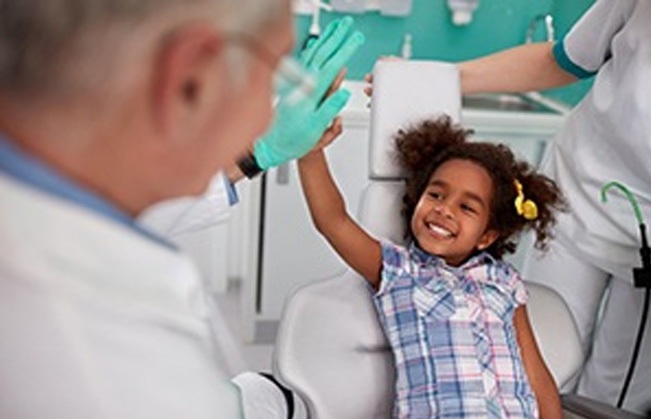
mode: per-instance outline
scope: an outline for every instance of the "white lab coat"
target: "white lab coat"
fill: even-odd
[[[138,220],[139,225],[164,237],[174,240],[178,235],[211,227],[229,221],[231,209],[226,176],[219,172],[212,179],[208,188],[202,195],[194,197],[184,197],[163,201],[152,206],[139,215]],[[243,413],[247,419],[279,419],[288,417],[288,407],[284,397],[278,388],[267,379],[256,373],[245,371],[235,376],[232,381],[240,389]],[[207,296],[208,309],[211,329],[217,338],[218,356],[221,369],[232,373],[246,370],[246,362],[241,353],[238,353],[238,345],[235,338],[229,329],[219,307],[209,294]],[[305,418],[307,414],[305,406],[298,396],[294,396],[295,411],[292,418]]]
[[[218,368],[201,282],[195,269],[187,257],[95,212],[51,196],[0,174],[0,417],[16,419],[45,418],[229,418],[241,417],[238,392]]]
[[[222,173],[217,173],[211,180],[209,186],[201,196],[188,196],[162,201],[148,208],[138,216],[138,222],[145,228],[155,232],[164,237],[174,237],[180,234],[204,229],[216,225],[227,222],[230,217],[230,203],[226,185],[228,181]]]

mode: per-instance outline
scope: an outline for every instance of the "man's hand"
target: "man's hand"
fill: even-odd
[[[316,76],[317,84],[311,96],[294,104],[282,102],[282,97],[277,107],[273,123],[270,130],[254,145],[254,157],[260,168],[265,170],[302,156],[313,148],[347,102],[351,93],[341,88],[327,97],[328,90],[355,51],[364,43],[364,36],[353,28],[353,20],[347,17],[329,24],[320,38],[310,42],[299,58],[302,65]]]

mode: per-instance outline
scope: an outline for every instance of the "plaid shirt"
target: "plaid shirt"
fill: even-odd
[[[397,373],[394,417],[405,418],[501,418],[506,417],[533,418],[538,416],[536,400],[527,379],[519,351],[513,319],[515,307],[526,302],[527,295],[522,280],[510,264],[495,259],[486,252],[474,256],[460,267],[449,267],[441,258],[428,254],[412,244],[408,249],[388,243],[382,243],[383,266],[381,288],[374,298],[381,322],[393,351]]]

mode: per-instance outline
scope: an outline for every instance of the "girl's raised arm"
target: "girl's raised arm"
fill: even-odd
[[[302,187],[314,225],[349,266],[366,279],[377,289],[380,282],[380,273],[382,264],[381,247],[380,243],[359,226],[347,213],[344,200],[331,175],[323,152],[319,150],[311,153],[299,160],[298,164]]]

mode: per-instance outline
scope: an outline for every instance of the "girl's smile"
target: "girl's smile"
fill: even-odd
[[[434,236],[437,236],[443,239],[449,238],[453,238],[456,234],[450,228],[446,227],[435,222],[427,222],[426,224],[428,228]]]

